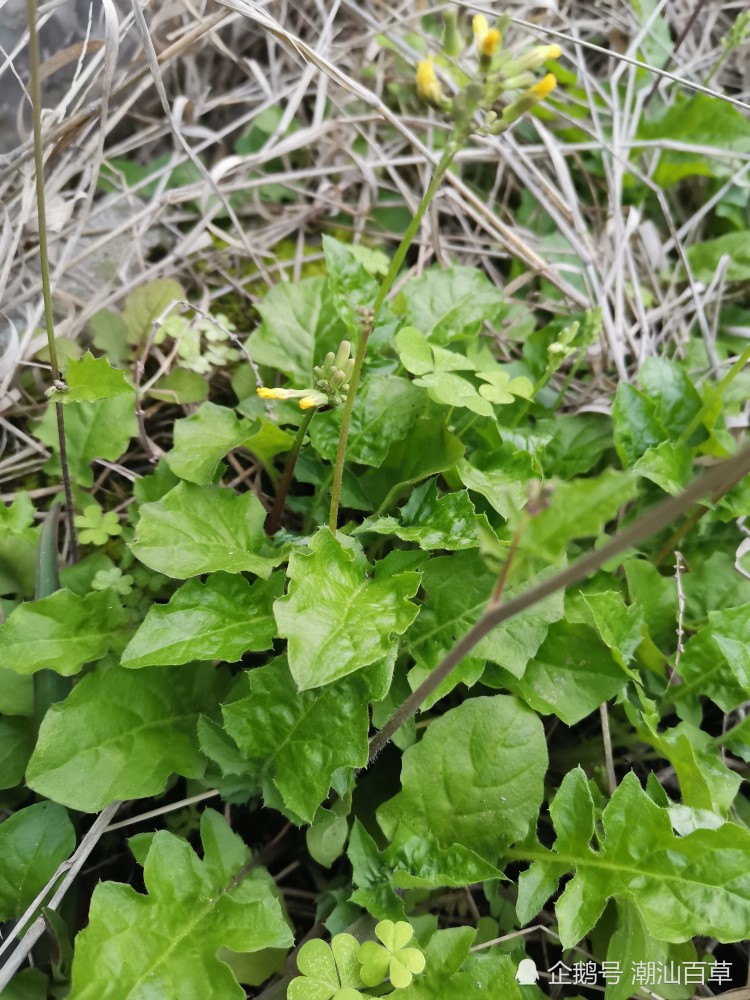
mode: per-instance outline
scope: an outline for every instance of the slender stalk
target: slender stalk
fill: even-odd
[[[273,506],[268,516],[265,527],[268,534],[273,535],[278,530],[285,502],[292,482],[295,466],[306,434],[316,409],[312,408],[307,410],[299,427],[293,443],[292,448],[288,454],[282,475],[277,489]]]
[[[746,445],[739,453],[711,468],[676,497],[670,497],[644,514],[633,524],[617,534],[601,548],[587,553],[555,576],[542,581],[527,591],[501,605],[490,603],[477,623],[461,638],[420,686],[407,698],[386,723],[370,740],[369,761],[373,761],[396,732],[420,707],[453,670],[492,629],[558,591],[574,585],[590,575],[615,556],[665,528],[698,500],[707,495],[723,495],[741,478],[750,472],[750,445]]]
[[[374,327],[380,310],[393,285],[426,211],[459,147],[459,143],[453,138],[448,141],[418,208],[407,228],[378,291],[372,310],[361,327],[350,386],[344,406],[335,462],[331,496],[329,523],[330,529],[334,534],[337,528],[340,498],[348,435],[352,411],[364,362],[368,338]]]
[[[30,88],[31,93],[34,136],[34,151],[39,238],[39,251],[45,321],[53,383],[61,378],[56,347],[49,275],[44,178],[44,165],[41,116],[41,82],[36,0],[26,0],[29,36]],[[58,402],[55,406],[59,443],[61,470],[66,499],[65,510],[70,540],[72,561],[77,561],[78,555],[77,539],[74,521],[74,511],[65,437],[63,405]]]

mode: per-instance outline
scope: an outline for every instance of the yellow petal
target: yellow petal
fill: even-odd
[[[268,399],[279,399],[284,400],[289,398],[289,393],[287,389],[277,388],[259,387],[256,391],[261,398]]]
[[[534,96],[537,100],[542,101],[554,90],[557,85],[557,80],[553,73],[548,73],[538,82],[534,86],[530,88],[529,93]]]
[[[479,44],[481,55],[487,58],[492,57],[499,47],[502,39],[500,31],[496,28],[492,28],[486,32]]]
[[[472,23],[472,27],[474,35],[478,43],[480,43],[488,33],[489,27],[488,22],[485,16],[481,14],[478,14],[474,16]]]

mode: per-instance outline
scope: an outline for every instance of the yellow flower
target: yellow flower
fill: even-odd
[[[259,387],[256,391],[261,398],[268,399],[275,399],[286,400],[292,397],[290,391],[282,388],[275,388]]]
[[[488,21],[485,16],[481,14],[478,14],[473,17],[472,26],[473,32],[478,45],[480,45],[488,33],[489,29]]]
[[[444,104],[446,99],[434,69],[434,66],[431,60],[423,60],[418,63],[416,74],[416,87],[418,95],[425,101],[434,106],[439,107]]]
[[[488,59],[492,57],[496,52],[500,45],[502,40],[501,32],[496,28],[492,28],[486,32],[479,43],[479,48],[481,56]]]
[[[530,88],[529,93],[539,101],[546,99],[550,93],[554,90],[557,85],[557,80],[553,73],[548,73],[543,78]]]

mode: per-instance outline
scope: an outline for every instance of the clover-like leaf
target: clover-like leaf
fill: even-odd
[[[425,967],[425,955],[417,948],[406,946],[413,936],[414,932],[410,924],[404,921],[393,922],[387,919],[378,923],[375,929],[375,933],[382,943],[382,946],[372,941],[365,942],[359,949],[358,958],[362,964],[361,975],[362,981],[368,986],[377,986],[388,976],[392,985],[397,989],[404,989],[411,984],[413,976],[422,972]]]
[[[111,511],[105,513],[95,503],[84,508],[84,514],[75,517],[75,524],[79,531],[79,541],[83,544],[105,545],[110,537],[121,535],[123,530],[117,514]]]
[[[334,936],[330,945],[319,939],[310,940],[301,947],[297,957],[297,967],[302,974],[291,981],[287,994],[288,1000],[358,1000],[365,997],[357,987],[363,985],[358,971],[356,958],[359,947],[357,940],[350,934],[342,933]]]

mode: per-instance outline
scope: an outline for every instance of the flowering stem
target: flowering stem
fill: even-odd
[[[41,109],[41,75],[37,21],[37,0],[26,0],[29,37],[30,88],[32,101],[37,208],[39,235],[39,255],[45,322],[53,384],[61,378],[57,355],[50,285],[47,241]],[[69,535],[71,560],[75,563],[78,559],[77,537],[74,522],[74,509],[65,435],[63,405],[58,401],[55,406],[61,469],[65,495],[65,512]]]
[[[354,368],[349,384],[349,389],[343,410],[333,477],[329,522],[330,531],[336,533],[348,434],[353,406],[363,366],[368,338],[375,325],[380,310],[392,287],[425,213],[459,147],[459,143],[452,136],[448,141],[422,199],[398,247],[379,289],[371,312],[362,326],[356,352]]]
[[[295,467],[305,436],[315,413],[315,408],[309,408],[305,413],[296,435],[291,449],[288,454],[282,475],[276,493],[273,506],[268,516],[265,527],[266,532],[270,535],[275,534],[280,525],[281,516],[292,481]]]

